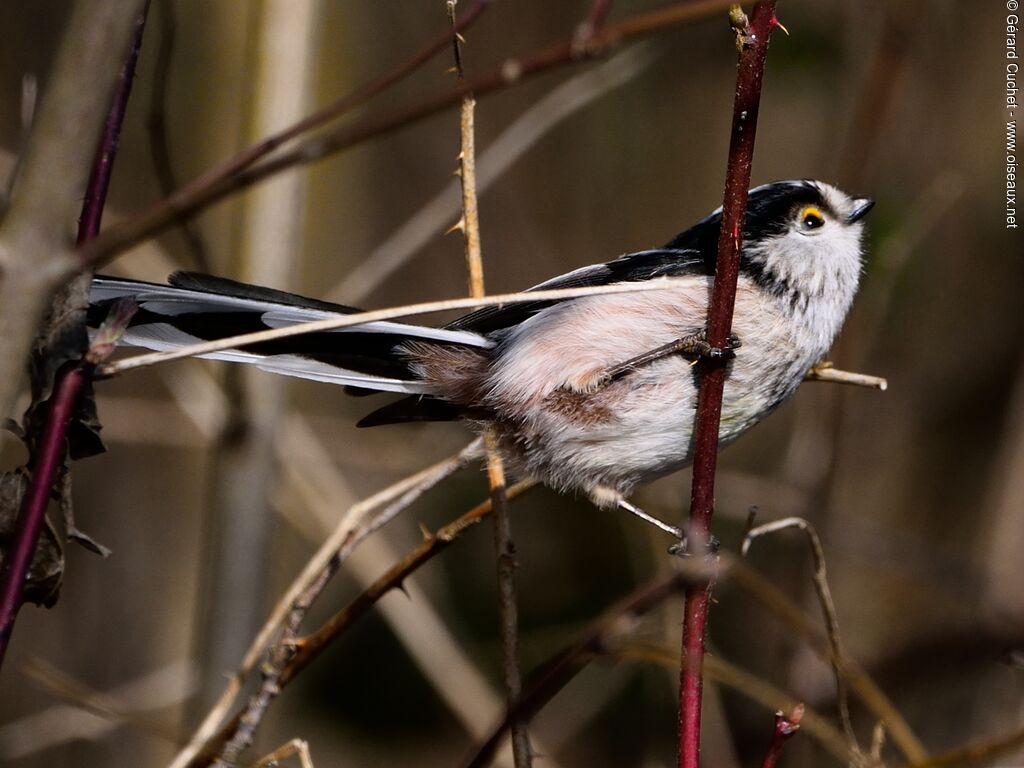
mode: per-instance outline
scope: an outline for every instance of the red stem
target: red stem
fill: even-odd
[[[121,131],[140,50],[149,4],[147,0],[139,14],[131,47],[118,79],[114,100],[105,122],[104,129],[91,172],[83,202],[76,242],[78,246],[96,237],[99,231],[112,173],[113,163],[118,149]]]
[[[804,712],[804,705],[799,703],[789,715],[784,715],[781,711],[776,713],[773,737],[768,750],[762,763],[762,768],[775,768],[780,754],[784,745],[799,729]]]
[[[761,0],[755,6],[746,29],[736,31],[741,44],[728,164],[715,276],[708,321],[708,341],[712,346],[725,347],[731,330],[739,267],[743,220],[745,216],[764,67],[771,32],[776,23],[775,12],[776,0]],[[687,532],[692,551],[708,553],[714,502],[714,485],[723,394],[726,371],[725,366],[705,364],[698,397],[690,519]],[[679,742],[678,765],[682,768],[699,768],[702,689],[702,671],[708,610],[712,586],[711,582],[687,590],[684,615],[682,658],[680,677]]]
[[[66,429],[85,380],[85,370],[76,362],[64,368],[55,386],[34,465],[31,482],[24,498],[13,542],[5,557],[6,564],[0,585],[0,664],[4,657],[21,602],[22,589],[32,560],[43,524],[53,482],[64,453]]]
[[[44,426],[35,454],[30,461],[32,474],[0,578],[0,665],[4,659],[17,615],[22,603],[22,591],[38,542],[56,474],[64,459],[66,434],[79,396],[94,366],[83,360],[62,367],[55,377],[53,393],[49,400]],[[122,69],[91,172],[80,218],[77,240],[78,245],[93,239],[99,230],[126,107],[133,80],[149,4],[148,0],[139,13],[132,45]]]

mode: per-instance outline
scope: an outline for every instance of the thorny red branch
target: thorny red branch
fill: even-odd
[[[0,664],[2,664],[21,602],[24,584],[38,541],[54,481],[64,456],[67,431],[78,399],[95,366],[112,351],[114,345],[104,342],[92,347],[83,360],[63,367],[57,373],[37,450],[30,463],[32,477],[24,499],[0,580]],[[90,176],[81,214],[77,239],[79,245],[94,239],[99,230],[124,116],[133,81],[148,9],[148,1],[139,13],[133,40],[121,72]],[[126,327],[128,319],[134,311],[123,306],[112,311],[111,324],[114,334]]]
[[[730,20],[736,33],[739,61],[730,146],[714,282],[706,338],[713,347],[725,347],[731,330],[738,276],[739,260],[765,62],[771,31],[778,24],[775,13],[776,0],[762,0],[756,4],[749,21],[737,5],[730,13]],[[690,519],[687,531],[691,552],[713,558],[709,550],[714,499],[714,485],[722,402],[726,371],[724,364],[705,364],[699,392],[695,437]],[[678,765],[682,768],[699,768],[702,689],[702,666],[711,586],[709,582],[687,589],[685,605],[680,690]]]

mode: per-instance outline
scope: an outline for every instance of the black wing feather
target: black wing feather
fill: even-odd
[[[342,314],[355,314],[364,310],[349,306],[307,297],[301,295],[262,286],[252,285],[227,278],[195,272],[177,271],[168,276],[168,284],[180,288],[279,304]]]
[[[527,290],[531,291],[599,286],[630,282],[638,282],[659,277],[714,273],[713,257],[710,262],[697,249],[663,248],[628,254],[607,263],[585,267],[546,281]],[[570,299],[557,300],[544,300],[513,305],[486,307],[456,319],[444,327],[451,329],[466,330],[487,334],[514,326],[545,308]]]

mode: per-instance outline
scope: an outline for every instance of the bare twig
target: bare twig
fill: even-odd
[[[815,529],[807,520],[797,517],[790,517],[767,523],[752,529],[744,536],[741,551],[745,557],[754,540],[762,536],[789,528],[797,528],[805,533],[810,547],[814,563],[813,580],[820,605],[826,621],[827,633],[831,649],[831,663],[836,686],[837,705],[843,730],[849,742],[851,750],[857,755],[864,756],[853,727],[849,709],[849,699],[845,676],[843,672],[844,656],[840,635],[838,618],[828,582],[826,561],[823,547]]]
[[[284,650],[290,654],[283,662],[275,679],[276,688],[264,692],[258,704],[264,708],[269,704],[268,693],[271,698],[295,678],[356,620],[364,615],[386,592],[401,588],[403,581],[420,567],[453,543],[468,529],[486,518],[493,511],[489,499],[433,534],[425,536],[424,542],[408,554],[341,611],[336,614],[311,635],[301,638],[295,633]],[[174,765],[200,766],[209,764],[205,757],[225,745],[242,723],[244,712],[231,719],[219,732],[210,731],[201,743],[193,739],[194,748],[185,760],[181,755]],[[509,488],[509,496],[514,497],[534,486],[533,482],[525,481]],[[296,599],[291,608],[308,597],[308,593]],[[230,699],[220,711],[221,718],[231,704]],[[323,585],[319,582],[310,584],[310,589],[318,589]]]
[[[256,761],[253,768],[277,768],[282,761],[296,754],[302,768],[314,768],[307,741],[295,738]]]
[[[143,8],[136,17],[133,40],[126,60],[121,69],[112,105],[108,114],[89,178],[83,202],[76,242],[79,246],[95,238],[99,233],[115,159],[117,153],[121,132],[141,47],[150,0],[145,0]]]
[[[497,577],[503,676],[508,712],[516,712],[522,692],[522,679],[518,658],[518,609],[515,583],[516,555],[511,529],[504,467],[497,435],[493,428],[488,427],[484,435],[489,486],[494,517],[494,543]],[[464,237],[470,297],[481,298],[485,295],[484,270],[479,221],[476,175],[476,158],[474,121],[476,100],[470,90],[463,96],[460,112],[460,148],[458,173],[461,183],[462,215],[457,225]],[[514,765],[518,768],[529,768],[532,764],[532,750],[525,722],[516,718],[511,724]],[[457,0],[445,0],[452,29],[452,39],[455,67],[460,85],[466,84],[460,45],[462,39],[456,28],[455,8]]]
[[[282,685],[286,684],[314,660],[332,642],[357,619],[363,615],[382,597],[390,591],[401,588],[404,581],[429,561],[452,545],[470,528],[488,517],[493,511],[492,500],[487,500],[432,534],[424,535],[424,540],[366,589],[352,602],[325,622],[318,630],[298,640],[296,653],[289,662],[281,677]],[[522,481],[507,488],[507,499],[513,499],[536,485],[533,481]]]
[[[737,5],[732,7],[730,19],[736,33],[739,61],[730,146],[715,272],[707,329],[708,342],[714,346],[725,347],[730,333],[734,309],[743,224],[746,208],[764,69],[771,32],[776,23],[775,0],[759,0],[749,21]],[[714,486],[725,372],[725,365],[704,363],[700,383],[693,448],[694,454],[690,517],[687,535],[691,550],[713,560],[714,555],[708,552],[714,503]],[[678,765],[682,768],[699,768],[702,685],[701,673],[711,586],[709,582],[687,590],[684,619],[680,690]]]
[[[65,456],[65,438],[79,397],[96,366],[108,357],[135,310],[134,305],[123,303],[115,307],[93,345],[81,361],[61,368],[56,375],[52,395],[48,404],[42,433],[30,462],[32,474],[0,578],[0,664],[2,664],[21,602],[22,589],[42,528],[54,481]],[[110,107],[87,186],[76,241],[81,244],[94,238],[99,230],[113,166],[142,39],[148,5],[148,0],[134,18],[134,39],[120,72],[113,102]],[[12,368],[20,368],[20,357],[5,358]],[[12,278],[9,274],[4,281],[5,291]]]
[[[382,77],[364,85],[281,131],[267,137],[198,177],[139,215],[118,225],[115,231],[104,235],[105,244],[91,244],[83,254],[84,260],[91,263],[97,261],[100,255],[113,255],[110,246],[115,242],[119,243],[112,250],[119,252],[169,226],[177,224],[193,215],[199,208],[215,201],[206,197],[211,191],[221,189],[241,172],[301,135],[324,125],[359,107],[411,74],[449,44],[451,34],[446,30],[418,53]],[[477,0],[457,23],[460,30],[469,26],[489,5],[491,0]],[[206,201],[196,206],[198,200]],[[126,236],[132,240],[126,243]]]
[[[652,60],[649,44],[638,44],[623,51],[600,66],[577,75],[558,85],[522,113],[518,118],[503,129],[501,133],[480,155],[476,164],[477,194],[481,195],[550,130],[607,92],[631,80]],[[461,197],[456,194],[459,180],[453,180],[355,266],[327,295],[352,304],[360,302],[431,240],[439,229],[458,216]]]
[[[423,493],[479,455],[481,448],[480,441],[474,441],[456,455],[418,472],[352,506],[339,522],[333,533],[323,544],[288,588],[251,644],[237,671],[233,674],[221,696],[210,710],[188,744],[180,751],[171,764],[171,768],[181,768],[192,764],[201,753],[212,751],[207,742],[224,743],[216,739],[219,728],[247,679],[275,635],[288,619],[295,607],[337,562],[348,556],[362,540],[377,530]],[[364,520],[372,511],[386,505],[385,509],[370,520]]]
[[[488,429],[485,435],[488,474],[494,518],[494,545],[496,556],[503,677],[505,684],[508,713],[517,713],[522,695],[522,677],[519,664],[518,613],[515,580],[515,570],[517,566],[516,551],[512,535],[505,475],[496,434],[493,429]],[[511,724],[512,748],[516,768],[529,768],[532,764],[533,753],[525,719],[514,717]]]
[[[197,179],[171,197],[105,231],[102,237],[85,249],[81,257],[89,263],[101,263],[162,230],[181,218],[186,218],[228,196],[275,174],[297,165],[310,163],[369,139],[378,137],[412,124],[460,103],[465,93],[472,92],[478,98],[513,85],[552,69],[580,61],[571,39],[520,57],[509,59],[497,70],[429,100],[384,117],[341,127],[301,142],[293,148],[252,167],[241,165],[228,174],[219,172]],[[603,55],[629,41],[681,24],[705,18],[727,7],[729,0],[687,0],[666,7],[632,17],[606,27],[594,35],[586,49],[586,58]],[[446,35],[442,45],[450,45],[450,35]]]
[[[780,754],[784,745],[799,729],[805,713],[805,706],[801,703],[794,708],[789,715],[785,715],[782,711],[778,711],[775,716],[775,725],[772,739],[762,764],[762,768],[775,768]]]
[[[107,378],[129,371],[165,362],[192,357],[201,357],[215,352],[267,341],[350,327],[380,320],[389,320],[407,316],[506,304],[549,300],[591,295],[637,292],[664,288],[662,280],[652,280],[647,282],[580,288],[525,292],[495,295],[479,299],[457,299],[443,300],[341,316],[225,338],[183,347],[169,351],[139,355],[104,365],[97,372],[97,376]]]
[[[832,362],[822,362],[810,369],[805,376],[805,380],[838,383],[886,391],[888,387],[888,382],[885,378],[845,371],[834,368]]]

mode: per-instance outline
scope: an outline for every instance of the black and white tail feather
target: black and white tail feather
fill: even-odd
[[[171,275],[166,285],[102,276],[94,277],[90,295],[89,326],[96,326],[114,301],[125,296],[135,300],[139,308],[121,343],[157,351],[171,350],[200,342],[358,313],[358,309],[212,276],[194,273],[177,272]],[[410,394],[426,394],[425,384],[417,379],[398,350],[403,343],[418,341],[488,350],[494,342],[474,331],[413,325],[387,321],[378,321],[354,326],[200,355],[207,359],[251,364],[268,372],[369,390]]]

